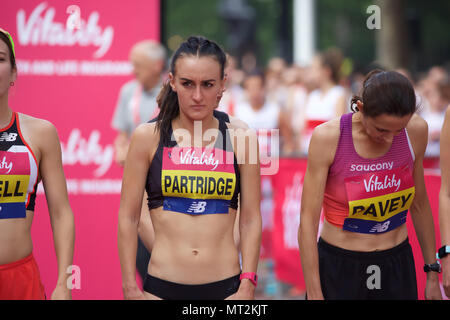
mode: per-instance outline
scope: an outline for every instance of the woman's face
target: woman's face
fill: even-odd
[[[244,85],[244,86],[248,100],[252,106],[260,106],[264,103],[265,97],[265,92],[264,83],[263,79],[259,76],[250,76],[245,80]]]
[[[386,114],[382,114],[376,117],[362,116],[362,122],[366,132],[371,139],[375,142],[381,144],[389,144],[393,142],[394,136],[398,135],[406,127],[412,116],[413,115],[407,115],[402,117],[393,115]]]
[[[330,74],[329,69],[323,66],[322,60],[320,56],[315,56],[312,61],[310,70],[311,76],[312,81],[313,81],[315,86],[320,86],[323,82],[328,81],[330,77],[329,72]]]
[[[175,74],[169,74],[171,88],[177,93],[180,112],[192,120],[202,120],[212,115],[214,109],[217,105],[218,97],[224,89],[225,79],[221,79],[221,67],[218,61],[211,57],[207,57],[185,56],[178,59],[175,65]]]
[[[155,79],[159,79],[163,64],[163,60],[151,59],[149,58],[146,52],[141,49],[136,49],[131,52],[130,57],[130,61],[132,65],[133,69],[133,73],[137,80],[142,84],[146,84],[151,83],[155,81]]]
[[[12,68],[10,60],[10,56],[8,47],[4,41],[0,41],[0,97],[7,93],[10,87],[10,83],[16,80],[16,70]]]

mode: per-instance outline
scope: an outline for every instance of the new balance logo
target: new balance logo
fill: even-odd
[[[368,232],[373,233],[379,233],[387,231],[388,227],[389,229],[390,221],[388,221],[382,224],[383,223],[380,223],[377,224]]]
[[[192,203],[187,211],[187,213],[202,213],[205,211],[207,203],[206,201],[197,201],[199,202],[194,202]]]
[[[9,133],[5,132],[0,135],[0,142],[6,141],[9,142],[16,141],[17,135],[19,134],[15,133]]]

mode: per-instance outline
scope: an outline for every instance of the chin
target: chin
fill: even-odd
[[[206,111],[207,110],[204,110],[200,111],[191,111],[185,115],[193,121],[202,121],[208,118],[208,117],[212,116],[212,112]]]
[[[378,144],[383,144],[387,143],[384,139],[380,138],[372,138],[373,141]]]

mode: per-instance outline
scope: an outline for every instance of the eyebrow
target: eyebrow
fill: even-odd
[[[385,129],[375,126],[376,129],[380,131],[390,131],[392,130],[386,129]],[[402,128],[398,130],[393,130],[396,132],[401,131],[405,128]]]
[[[185,78],[180,78],[180,80],[185,81],[195,82],[193,80]],[[210,80],[202,80],[202,82],[214,82],[217,80],[213,79],[208,79]]]

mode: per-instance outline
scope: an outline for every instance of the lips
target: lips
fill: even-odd
[[[205,105],[191,105],[191,109],[192,108],[196,110],[199,110],[205,108]]]

